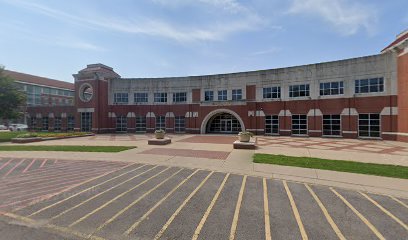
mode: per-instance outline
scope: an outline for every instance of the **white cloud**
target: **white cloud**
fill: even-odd
[[[281,49],[276,47],[272,47],[272,48],[267,49],[254,52],[253,52],[249,55],[254,56],[267,55],[276,53],[280,51],[281,51]]]
[[[165,38],[181,42],[204,41],[217,41],[225,39],[228,35],[239,32],[256,30],[258,26],[264,24],[257,15],[234,0],[198,0],[201,2],[216,7],[224,9],[234,14],[239,14],[240,16],[235,18],[230,21],[224,21],[221,23],[209,23],[203,26],[187,26],[173,23],[155,18],[138,17],[130,18],[115,18],[103,15],[97,16],[90,18],[72,14],[40,4],[19,0],[3,0],[11,4],[50,17],[63,21],[91,28],[111,31],[115,31],[133,34],[142,34],[152,36]],[[152,0],[156,3],[167,5],[170,3],[175,6],[179,4],[192,2],[188,0],[176,0],[172,1],[156,0]]]
[[[377,10],[372,6],[359,4],[354,1],[348,0],[293,0],[293,1],[288,12],[291,14],[306,14],[315,15],[325,20],[335,27],[337,31],[344,35],[351,35],[356,34],[359,30],[364,29],[371,35],[375,30],[377,21]]]

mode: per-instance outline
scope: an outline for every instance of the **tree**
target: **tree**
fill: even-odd
[[[26,103],[26,96],[23,92],[18,89],[16,84],[15,84],[13,79],[8,76],[6,76],[4,72],[4,68],[0,66],[0,119],[5,119],[9,120],[11,119],[15,119],[21,116],[21,109]]]

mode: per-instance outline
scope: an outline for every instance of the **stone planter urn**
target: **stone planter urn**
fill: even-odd
[[[250,140],[250,138],[254,135],[250,132],[241,132],[237,135],[239,136],[239,141],[242,142],[249,142]]]
[[[155,138],[158,139],[164,139],[165,133],[165,131],[160,129],[161,130],[156,130],[155,133]]]

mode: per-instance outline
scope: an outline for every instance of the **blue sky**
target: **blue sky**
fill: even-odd
[[[375,54],[395,39],[395,35],[408,28],[408,0],[402,0],[246,0],[72,0],[68,1],[56,0],[0,0],[0,64],[11,70],[73,82],[72,75],[90,63],[103,63],[112,67],[123,77],[155,77],[197,75],[223,73],[275,68],[329,61]]]

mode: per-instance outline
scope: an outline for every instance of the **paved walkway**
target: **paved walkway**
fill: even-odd
[[[14,198],[15,204],[11,204],[9,208],[0,208],[5,213],[0,218],[0,234],[11,239],[24,239],[28,236],[32,240],[51,239],[91,239],[95,240],[114,239],[282,239],[408,239],[408,200],[394,197],[311,184],[305,184],[282,180],[189,168],[118,162],[94,161],[84,161],[76,162],[59,160],[57,163],[35,170],[30,173],[22,173],[10,179],[1,179],[0,195],[14,194],[18,197],[27,194],[24,190],[41,197],[45,187],[52,198],[38,202],[18,202],[18,198]],[[82,184],[74,186],[64,185],[65,191],[59,194],[58,181],[73,178],[74,166],[83,171],[100,171],[99,177],[94,178],[86,173]],[[41,180],[46,174],[48,182]],[[61,176],[61,172],[65,172],[67,176]]]
[[[320,184],[393,195],[408,198],[408,180],[338,172],[252,163],[252,154],[257,153],[265,153],[315,157],[330,159],[347,160],[385,164],[392,164],[408,166],[408,155],[400,154],[408,149],[408,143],[387,141],[352,140],[346,139],[270,137],[258,136],[259,147],[255,150],[234,150],[231,143],[236,140],[236,136],[214,135],[169,135],[172,140],[172,144],[164,146],[153,146],[147,145],[147,140],[153,135],[122,135],[108,134],[88,137],[33,143],[31,145],[114,145],[137,146],[137,148],[119,153],[72,153],[50,152],[0,152],[0,157],[32,158],[45,159],[52,158],[78,160],[92,160],[123,161],[205,169],[257,176]]]

